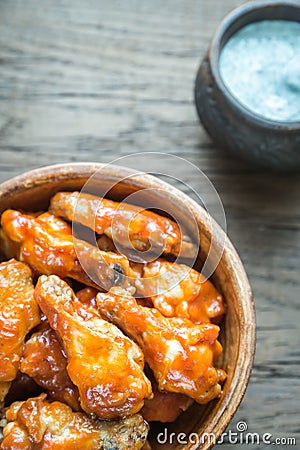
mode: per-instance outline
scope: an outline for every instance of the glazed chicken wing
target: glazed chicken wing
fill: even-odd
[[[127,287],[125,275],[129,276],[130,268],[127,258],[119,254],[104,252],[82,240],[76,240],[75,246],[70,225],[51,214],[45,213],[35,217],[12,210],[6,210],[2,215],[1,221],[2,227],[2,250],[8,252],[17,251],[16,257],[29,264],[37,274],[55,274],[63,278],[70,277],[88,285],[104,288],[106,290],[115,285]],[[84,263],[86,272],[82,267],[77,257]]]
[[[18,371],[24,344],[25,337],[32,328],[39,324],[40,320],[40,311],[34,296],[34,287],[32,283],[31,272],[30,268],[22,262],[11,260],[0,264],[0,390],[2,401],[8,390],[11,382],[16,376]]]
[[[152,251],[156,251],[178,255],[188,257],[195,252],[195,247],[187,236],[182,236],[179,226],[173,221],[148,210],[142,210],[138,207],[127,203],[119,203],[111,200],[77,192],[59,192],[51,199],[50,211],[54,214],[70,221],[75,221],[95,230],[99,234],[105,234],[115,242],[127,247],[133,246],[137,250],[142,251],[149,250],[152,245]]]
[[[30,338],[25,344],[20,367],[20,371],[28,375],[40,386],[48,391],[48,395],[51,400],[57,400],[67,404],[74,410],[80,410],[78,389],[71,381],[67,371],[67,366],[68,362],[61,345],[54,330],[48,326],[34,334]]]
[[[142,348],[146,361],[154,373],[159,389],[188,395],[199,403],[206,403],[219,395],[221,391],[218,372],[213,366],[213,361],[220,353],[222,349],[221,344],[217,341],[219,327],[212,324],[202,324],[196,325],[187,319],[179,318],[167,318],[163,316],[154,308],[149,308],[139,305],[134,298],[129,296],[121,288],[114,288],[108,293],[98,293],[97,298],[97,303],[100,313],[109,320],[116,324]]]
[[[151,385],[143,372],[144,362],[144,357],[139,347],[123,334],[117,327],[101,318],[95,311],[82,303],[77,299],[69,286],[56,276],[40,276],[35,291],[35,296],[42,310],[47,317],[52,328],[56,330],[63,344],[68,360],[67,370],[72,381],[79,389],[81,404],[84,411],[96,414],[100,417],[110,419],[135,413],[141,409],[145,398],[152,396]]]
[[[222,297],[210,281],[205,279],[199,272],[183,264],[172,263],[160,259],[140,266],[140,274],[136,281],[135,285],[139,294],[151,299],[156,309],[162,313],[165,317],[181,317],[190,319],[193,323],[208,323],[212,320],[216,321],[224,314],[225,310]],[[139,272],[135,271],[136,276]]]
[[[91,287],[87,287],[80,290],[76,293],[76,296],[80,302],[88,306],[97,310],[96,299],[96,297],[99,291],[96,289]]]
[[[153,395],[153,399],[146,399],[143,407],[141,413],[144,418],[147,422],[158,421],[166,423],[175,421],[182,411],[186,411],[193,403],[193,400],[189,397],[185,395],[171,392],[161,391],[159,390],[153,374],[150,370],[146,370],[146,375],[150,380],[152,385]]]
[[[0,446],[1,450],[72,450],[76,449],[95,450],[138,450],[142,448],[147,437],[148,427],[141,415],[137,414],[121,420],[111,422],[95,420],[80,412],[73,412],[70,407],[57,401],[50,403],[45,400],[45,393],[38,397],[31,398],[26,401],[13,403],[8,410],[6,414],[8,422],[4,429],[4,438]]]

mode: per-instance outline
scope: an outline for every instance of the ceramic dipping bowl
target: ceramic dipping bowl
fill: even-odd
[[[255,113],[242,104],[239,100],[230,93],[221,77],[219,64],[221,51],[230,38],[243,27],[252,23],[265,20],[286,20],[300,22],[300,2],[291,0],[279,1],[260,0],[247,3],[236,9],[226,16],[217,29],[213,37],[207,54],[201,64],[196,78],[195,89],[195,99],[197,111],[202,123],[209,134],[218,146],[224,148],[232,154],[254,165],[279,171],[294,171],[300,169],[300,122],[287,122],[267,119]]]
[[[109,198],[119,201],[138,191],[145,190],[145,202],[154,204],[162,211],[175,211],[189,231],[190,223],[186,221],[187,209],[192,212],[200,237],[200,248],[194,267],[201,270],[202,263],[209,251],[213,239],[215,250],[225,242],[221,259],[212,277],[213,281],[225,298],[227,306],[227,312],[221,325],[220,341],[223,345],[223,353],[218,365],[226,370],[228,374],[222,397],[213,401],[206,405],[200,405],[195,403],[172,424],[151,425],[150,439],[153,450],[181,450],[196,449],[195,445],[189,441],[189,435],[199,436],[199,442],[204,433],[213,433],[217,440],[231,420],[243,397],[247,386],[252,366],[255,346],[255,313],[251,290],[243,265],[233,246],[220,227],[216,224],[202,207],[179,190],[153,176],[142,174],[132,175],[132,171],[123,167],[88,163],[71,164],[50,166],[35,170],[16,177],[0,185],[0,214],[8,208],[19,209],[26,211],[40,211],[48,208],[50,198],[60,190],[80,190],[95,172],[100,170],[100,174],[91,186],[90,192],[109,191]],[[166,426],[169,437],[172,432],[178,436],[180,432],[185,434],[186,443],[182,444],[175,440],[161,444],[157,441],[157,436]],[[200,447],[207,450],[214,444],[206,440]]]

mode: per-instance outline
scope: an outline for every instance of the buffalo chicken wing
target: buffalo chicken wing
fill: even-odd
[[[154,308],[141,307],[134,298],[129,296],[120,288],[114,288],[108,293],[98,293],[97,298],[97,303],[100,313],[109,320],[116,324],[140,346],[144,353],[146,361],[152,370],[160,390],[184,394],[189,396],[199,403],[206,403],[219,396],[221,389],[219,382],[219,374],[213,365],[213,361],[220,353],[222,349],[221,344],[217,341],[219,327],[213,324],[193,324],[190,320],[181,318],[167,318],[163,316]]]
[[[0,367],[0,393],[2,402],[9,388],[11,382],[16,377],[19,367],[25,339],[28,332],[40,323],[40,313],[38,305],[34,297],[34,287],[32,281],[30,268],[25,264],[14,259],[0,264],[0,358],[1,362]]]
[[[120,254],[104,252],[84,241],[74,240],[71,226],[62,220],[49,213],[44,213],[36,217],[28,215],[12,210],[6,210],[1,216],[2,232],[1,240],[2,244],[2,251],[17,252],[18,258],[30,265],[37,274],[54,274],[63,278],[69,277],[91,286],[101,287],[106,290],[115,285],[126,287],[127,278],[130,274],[130,268],[127,258]],[[85,270],[81,267],[83,262]]]
[[[16,402],[11,405],[6,414],[8,422],[3,431],[4,438],[0,446],[1,450],[72,450],[76,449],[95,450],[138,450],[142,448],[147,437],[148,427],[141,415],[137,414],[118,421],[100,421],[92,418],[81,412],[73,412],[70,407],[57,401],[50,403],[45,399],[45,394],[41,394],[38,398],[31,398],[23,402]]]
[[[107,199],[98,197],[88,194],[76,192],[59,192],[52,198],[50,206],[50,211],[54,214],[70,221],[74,221],[93,229],[100,235],[105,234],[115,242],[127,247],[132,247],[141,252],[149,250],[162,252],[168,254],[181,255],[188,257],[196,251],[194,245],[186,236],[182,236],[179,226],[173,221],[148,210],[124,202],[120,203]]]
[[[213,285],[210,281],[205,279],[202,274],[191,268],[183,264],[177,264],[159,259],[143,265],[135,265],[136,282],[135,285],[139,294],[151,299],[156,309],[162,313],[165,317],[182,317],[190,319],[193,323],[208,323],[213,320],[216,321],[224,314],[225,310],[222,296]],[[139,266],[140,271],[136,270]]]
[[[56,276],[41,276],[38,281],[35,292],[36,298],[43,312],[47,317],[51,326],[58,334],[63,344],[68,360],[67,370],[72,381],[79,389],[81,404],[82,409],[88,413],[94,413],[103,418],[110,419],[135,413],[143,407],[144,399],[152,396],[151,384],[143,372],[144,362],[144,357],[139,347],[122,333],[116,326],[102,319],[96,312],[94,308],[90,308],[79,301],[69,286]]]

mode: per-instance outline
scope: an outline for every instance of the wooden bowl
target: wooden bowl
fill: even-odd
[[[200,66],[196,77],[195,88],[195,101],[198,114],[201,121],[206,130],[219,147],[223,148],[235,156],[260,167],[272,169],[278,171],[296,171],[300,169],[300,122],[289,122],[270,120],[256,114],[246,107],[235,97],[231,93],[225,85],[220,73],[219,62],[221,51],[232,35],[248,24],[263,20],[288,20],[300,22],[300,4],[298,0],[256,0],[258,1],[247,2],[234,10],[225,17],[218,27],[212,39],[207,53]]]
[[[217,440],[231,420],[241,401],[246,389],[252,367],[255,345],[255,313],[250,286],[243,265],[231,243],[218,225],[214,222],[203,208],[184,194],[170,185],[150,175],[139,175],[129,176],[132,172],[128,169],[116,166],[107,166],[99,164],[80,163],[76,164],[49,166],[26,173],[4,183],[0,187],[0,214],[8,207],[30,211],[47,208],[51,195],[60,190],[80,190],[90,177],[101,168],[101,175],[91,185],[91,191],[110,189],[109,196],[114,199],[120,200],[135,192],[147,188],[151,188],[150,194],[157,207],[163,210],[176,210],[177,216],[185,220],[187,207],[193,213],[199,230],[201,246],[195,267],[199,269],[203,260],[208,253],[212,239],[212,227],[214,231],[215,251],[221,245],[225,236],[225,247],[219,264],[213,276],[213,281],[225,297],[228,309],[224,321],[220,338],[224,348],[223,355],[219,365],[227,371],[228,376],[221,399],[213,401],[207,405],[195,404],[172,424],[152,427],[150,439],[153,449],[190,449],[201,448],[206,450],[212,447],[214,441],[207,440],[197,448],[194,443],[197,435],[201,444],[203,433],[213,433]],[[165,432],[166,427],[169,438],[168,442],[162,445],[157,442],[157,433]],[[176,434],[172,438],[170,443],[171,432]],[[187,443],[177,442],[178,435],[180,440]],[[189,228],[191,224],[184,223]],[[164,440],[161,434],[160,441]]]

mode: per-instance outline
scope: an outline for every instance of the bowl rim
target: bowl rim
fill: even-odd
[[[167,193],[173,195],[181,202],[189,201],[189,206],[194,214],[202,232],[209,236],[214,232],[225,235],[225,244],[222,256],[230,267],[233,280],[238,290],[239,307],[243,314],[239,316],[241,321],[240,328],[243,332],[239,336],[238,356],[236,361],[234,374],[225,399],[221,399],[217,410],[206,428],[208,433],[213,433],[217,441],[231,421],[239,406],[245,394],[252,370],[255,351],[256,337],[256,317],[253,297],[249,281],[242,262],[229,238],[221,228],[205,210],[202,206],[178,189],[154,176],[139,171],[138,174],[130,178],[134,185],[141,188],[147,184],[161,189],[165,189]],[[132,169],[121,166],[96,163],[76,162],[78,163],[48,165],[18,175],[0,184],[0,206],[3,199],[9,198],[10,193],[24,191],[52,181],[59,181],[89,177],[101,168],[109,176],[117,177],[118,176],[125,177],[132,174]],[[215,443],[206,442],[200,447],[204,450],[209,450]],[[185,449],[195,450],[194,444],[183,447]]]
[[[219,68],[219,61],[222,48],[234,33],[228,37],[226,41],[221,45],[224,36],[227,31],[242,18],[243,18],[255,11],[265,11],[269,9],[271,12],[273,8],[289,7],[298,9],[300,14],[300,5],[298,0],[253,0],[236,8],[227,14],[222,20],[218,26],[211,40],[208,51],[208,58],[212,75],[216,84],[228,103],[233,105],[235,109],[249,121],[260,127],[283,131],[290,130],[300,131],[300,120],[296,121],[284,121],[268,119],[257,114],[238,100],[230,91],[225,84],[221,75]],[[264,17],[248,23],[253,23],[262,20],[269,20]],[[300,24],[300,20],[293,20],[299,22]]]

